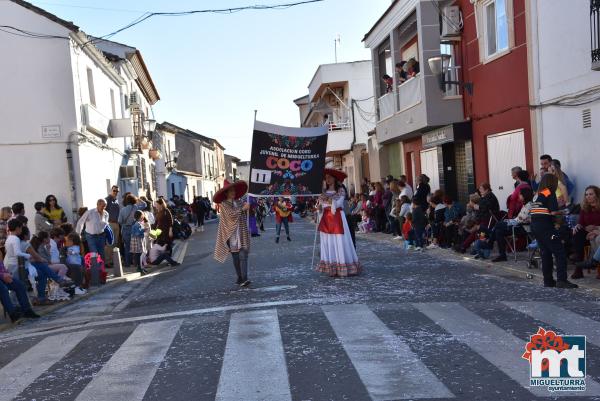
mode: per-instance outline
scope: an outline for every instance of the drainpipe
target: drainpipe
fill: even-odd
[[[354,107],[355,103],[355,99],[350,99],[351,108],[352,128],[353,136],[353,140],[350,147],[350,153],[352,153],[354,159],[353,148],[355,146],[356,140],[356,133],[355,116]],[[361,174],[362,172],[362,159],[360,164],[361,170]],[[362,180],[357,184],[362,185]],[[355,191],[357,190],[357,186],[355,184]],[[355,167],[355,171],[357,170]]]
[[[77,138],[81,133],[77,131],[72,131],[69,135],[68,139],[68,143],[66,151],[67,164],[68,170],[68,176],[71,195],[72,212],[72,216],[77,216],[77,209],[79,204],[77,196],[77,182],[75,169],[73,157],[73,143],[77,144]]]

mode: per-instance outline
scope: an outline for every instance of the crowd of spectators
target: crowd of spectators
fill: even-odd
[[[532,174],[520,167],[513,168],[510,173],[514,181],[514,189],[508,198],[499,201],[488,182],[482,182],[475,193],[471,194],[465,206],[438,189],[432,192],[426,174],[419,175],[414,192],[405,175],[397,178],[389,176],[380,182],[362,184],[361,193],[351,197],[350,202],[351,218],[361,233],[380,232],[392,235],[394,239],[403,240],[403,245],[409,250],[422,251],[435,248],[448,248],[460,253],[470,253],[477,259],[490,259],[495,263],[508,261],[507,253],[527,249],[540,251],[541,263],[545,276],[545,285],[572,288],[577,286],[566,279],[567,259],[577,264],[571,279],[581,278],[585,269],[595,269],[600,280],[600,189],[593,185],[587,187],[581,203],[576,203],[575,184],[562,169],[560,161],[544,154],[540,159],[540,170]],[[556,262],[557,280],[552,279],[553,266]]]
[[[385,86],[385,92],[390,93],[394,91],[394,81],[396,80],[396,85],[399,86],[405,82],[415,77],[420,71],[420,66],[418,61],[414,58],[411,58],[407,61],[401,61],[395,64],[395,69],[396,77],[395,79],[388,74],[384,74],[381,78]]]
[[[25,206],[21,201],[0,209],[0,299],[5,314],[14,322],[23,317],[38,318],[32,307],[50,305],[86,293],[91,281],[91,264],[98,263],[100,270],[100,282],[106,282],[106,268],[111,268],[118,260],[125,268],[133,266],[142,274],[146,274],[149,268],[165,262],[173,266],[179,265],[172,257],[173,241],[177,239],[187,239],[192,233],[191,224],[196,224],[199,230],[203,228],[204,222],[214,211],[208,198],[196,197],[191,205],[175,195],[170,201],[160,197],[155,201],[129,193],[121,197],[117,186],[113,186],[106,198],[98,199],[94,208],[81,207],[71,223],[63,208],[58,204],[56,196],[48,195],[45,200],[33,203],[34,213],[32,225],[25,215]],[[114,249],[120,249],[121,260],[115,258]]]

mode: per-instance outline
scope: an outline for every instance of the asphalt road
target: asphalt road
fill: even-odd
[[[241,400],[386,400],[407,399],[528,400],[560,398],[600,399],[600,305],[593,291],[542,288],[538,283],[502,275],[459,262],[436,259],[426,253],[409,253],[392,244],[358,236],[358,252],[365,274],[350,279],[334,279],[318,274],[310,267],[315,225],[302,221],[292,223],[292,242],[274,243],[274,224],[270,222],[265,233],[254,240],[250,258],[252,287],[238,290],[231,261],[221,265],[212,259],[216,225],[209,225],[190,240],[184,265],[125,284],[59,310],[35,322],[26,322],[0,335],[0,400]],[[544,388],[529,388],[529,363],[521,358],[528,340],[541,326],[563,335],[587,335],[586,357],[587,391],[577,393],[553,393]]]

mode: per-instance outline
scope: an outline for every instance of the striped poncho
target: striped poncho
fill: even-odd
[[[247,222],[247,212],[242,210],[242,203],[238,201],[231,201],[225,200],[220,205],[220,218],[218,228],[214,254],[214,258],[218,261],[222,263],[226,262],[227,257],[230,252],[239,252],[239,249],[229,249],[228,241],[239,226],[240,234],[240,242],[241,248],[249,251],[250,247],[250,239]]]

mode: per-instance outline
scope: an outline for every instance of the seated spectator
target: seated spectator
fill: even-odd
[[[53,195],[47,195],[45,202],[45,206],[41,212],[54,226],[60,226],[60,224],[68,222],[64,210],[58,205],[56,197]]]
[[[415,250],[420,251],[423,249],[424,236],[427,223],[427,218],[425,212],[421,206],[421,202],[415,197],[412,201],[412,233],[415,243]]]
[[[75,295],[84,295],[87,291],[83,287],[83,270],[81,265],[75,264],[67,265],[60,263],[60,257],[55,240],[51,238],[47,232],[43,232],[32,238],[31,243],[34,248],[42,258],[49,262],[49,267],[59,275],[62,277],[66,276],[72,279],[76,286],[75,291]],[[61,230],[58,228],[53,229],[53,230],[56,236],[57,231],[54,230]]]
[[[459,227],[459,236],[458,241],[460,241],[460,247],[457,243],[455,250],[461,253],[465,253],[466,251],[477,238],[476,233],[479,229],[480,224],[479,223],[478,206],[481,200],[481,196],[477,193],[469,195],[469,202],[466,209],[466,213],[461,220]]]
[[[434,194],[430,201],[430,205],[432,212],[430,223],[431,228],[432,232],[432,243],[426,248],[433,249],[439,247],[440,242],[441,238],[442,229],[445,219],[445,212],[446,206],[443,201],[443,197],[440,197],[440,194]]]
[[[386,93],[390,93],[393,92],[393,78],[388,75],[389,74],[385,74],[382,76],[382,80],[383,80],[386,87]]]
[[[25,284],[16,277],[13,276],[5,267],[2,261],[4,256],[2,252],[0,252],[0,300],[5,312],[9,317],[13,323],[20,319],[21,317],[32,318],[38,318],[41,317],[34,312],[29,301]],[[12,301],[10,296],[9,291],[13,291],[15,293],[20,306],[20,310],[17,310]]]
[[[160,265],[163,261],[167,261],[169,266],[177,266],[180,264],[172,258],[170,253],[168,250],[168,244],[162,242],[159,240],[153,244],[149,252],[149,264],[155,266]]]
[[[361,213],[361,221],[358,225],[359,231],[362,233],[367,233],[371,231],[372,231],[372,224],[371,219],[369,215],[369,211],[367,210],[362,210]]]
[[[507,261],[506,248],[506,236],[511,235],[512,233],[512,227],[516,226],[515,231],[515,235],[526,235],[522,225],[530,224],[531,220],[530,213],[533,204],[532,201],[534,196],[533,191],[529,185],[521,187],[519,197],[520,203],[524,205],[520,210],[518,214],[515,218],[510,218],[499,222],[495,225],[494,230],[493,238],[498,244],[499,255],[491,261],[494,262],[498,262]]]
[[[482,229],[481,226],[477,233],[477,238],[473,244],[473,249],[471,254],[475,256],[475,259],[485,259],[489,258],[491,251],[493,245],[492,245],[489,234],[489,230]]]
[[[72,280],[67,277],[66,274],[60,275],[54,271],[49,266],[49,262],[40,256],[31,244],[30,241],[31,237],[30,232],[27,226],[23,226],[21,233],[19,236],[21,249],[22,251],[27,253],[31,256],[26,263],[28,263],[37,271],[37,290],[38,298],[32,303],[35,305],[47,305],[52,304],[52,300],[47,299],[45,292],[48,277],[61,286],[69,286],[72,284]],[[58,299],[68,299],[69,295],[65,292],[59,289],[56,295]],[[43,282],[43,287],[41,286],[41,282]]]
[[[516,166],[511,169],[511,176],[514,181],[515,181],[514,186],[515,188],[521,183],[518,177],[518,172],[523,170],[522,167],[518,166]]]
[[[570,278],[581,278],[579,277],[573,277],[577,272],[577,271],[581,272],[581,276],[583,276],[582,269],[596,269],[597,272],[596,279],[600,280],[600,247],[595,251],[590,259],[586,261],[580,262],[576,264],[576,270]]]
[[[41,232],[49,232],[54,226],[52,222],[42,213],[44,206],[44,202],[36,202],[34,205],[34,209],[37,211],[34,217],[34,221],[35,233],[38,234]]]
[[[493,226],[493,220],[497,215],[500,210],[498,199],[492,191],[491,186],[486,182],[482,182],[479,187],[479,193],[481,197],[479,203],[473,205],[477,213],[479,223],[490,228]]]
[[[592,185],[586,188],[583,200],[581,204],[581,210],[579,216],[578,223],[573,229],[573,242],[576,261],[583,261],[584,251],[585,245],[589,243],[595,251],[600,245],[600,187]]]
[[[441,228],[441,236],[442,240],[440,246],[444,248],[449,248],[455,245],[459,242],[457,239],[459,226],[461,219],[465,214],[465,207],[457,201],[453,201],[448,195],[444,199],[444,203],[446,207],[444,210],[444,222]]]

